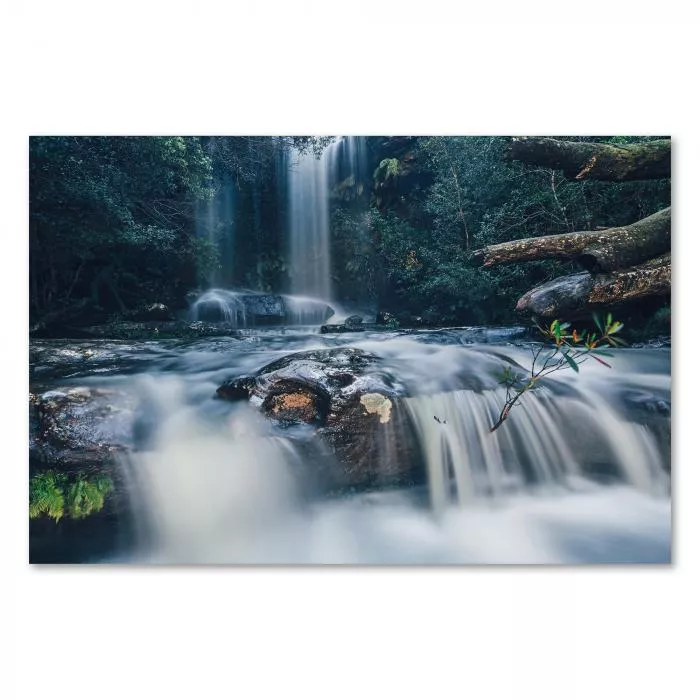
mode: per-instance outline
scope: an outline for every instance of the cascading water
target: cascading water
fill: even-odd
[[[294,295],[307,296],[327,300],[333,298],[331,279],[332,262],[331,257],[329,206],[332,184],[350,176],[359,181],[366,171],[365,137],[343,137],[329,145],[319,158],[311,154],[301,154],[289,165],[287,188],[289,219],[289,251],[291,290]]]
[[[249,290],[210,289],[196,297],[191,303],[189,313],[191,320],[225,324],[235,329],[271,325],[278,325],[282,322],[293,326],[320,325],[330,318],[336,310],[323,300],[289,295],[280,295],[266,294]]]
[[[87,382],[134,396],[139,404],[133,431],[140,438],[125,461],[123,485],[128,491],[140,533],[139,546],[119,556],[130,561],[194,563],[501,563],[668,562],[671,523],[669,462],[670,356],[667,350],[616,350],[612,370],[587,364],[578,375],[564,371],[536,392],[527,395],[495,433],[489,431],[505,397],[493,373],[506,362],[527,363],[527,349],[503,344],[463,344],[468,337],[485,337],[483,332],[378,333],[355,341],[352,346],[376,356],[379,369],[394,378],[403,395],[397,396],[384,433],[348,436],[358,461],[367,450],[375,450],[375,468],[400,472],[401,460],[417,458],[422,468],[401,487],[331,497],[315,484],[318,476],[339,468],[313,425],[288,426],[262,416],[258,402],[231,403],[214,398],[216,388],[230,374],[248,374],[288,353],[345,346],[347,338],[268,330],[246,339],[224,338],[177,345],[146,343],[129,349],[102,347],[87,360],[83,347],[78,349],[79,370],[90,378],[75,377],[61,345],[54,370],[72,375],[72,382]],[[50,357],[42,356],[41,367],[52,367]],[[100,433],[102,440],[110,428],[105,422]],[[413,455],[405,452],[408,444],[416,445]],[[122,365],[126,374],[111,376]]]
[[[221,321],[235,327],[245,327],[249,324],[244,298],[247,293],[221,289],[210,289],[196,298],[190,307],[190,314],[195,321],[208,320],[216,322]]]
[[[318,159],[312,154],[300,155],[295,163],[290,167],[288,188],[289,204],[289,218],[291,290],[293,294],[313,296],[327,299],[331,297],[331,262],[329,226],[328,189],[328,168],[329,158],[328,150]]]
[[[365,137],[343,137],[330,144],[318,158],[312,154],[298,154],[292,161],[281,159],[276,165],[281,195],[286,199],[290,285],[292,294],[277,296],[251,290],[229,289],[214,287],[199,295],[190,305],[190,317],[196,321],[221,322],[238,329],[283,320],[290,325],[318,325],[328,320],[339,309],[332,299],[329,206],[333,183],[350,181],[360,189],[367,169]],[[197,223],[200,234],[218,248],[222,264],[210,279],[211,284],[232,283],[234,266],[233,245],[235,241],[235,189],[230,179],[222,176],[213,199],[198,211]],[[254,230],[259,231],[261,224],[260,191],[254,190],[252,198]],[[262,299],[277,299],[276,310],[259,312]],[[254,277],[261,278],[260,249],[258,261]]]

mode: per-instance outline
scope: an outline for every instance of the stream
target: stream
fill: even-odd
[[[506,395],[496,376],[505,365],[527,367],[532,355],[521,328],[483,328],[319,334],[316,327],[279,327],[241,330],[234,336],[183,340],[125,341],[95,340],[31,340],[30,345],[30,390],[41,406],[58,406],[71,417],[54,422],[50,451],[36,421],[30,422],[30,464],[33,471],[50,466],[55,454],[94,454],[110,467],[118,486],[110,512],[75,523],[39,524],[29,533],[33,560],[44,561],[49,550],[62,561],[165,564],[505,564],[666,563],[671,561],[670,397],[670,347],[614,350],[610,368],[588,361],[577,373],[562,370],[524,400],[495,434],[489,431]],[[294,353],[351,347],[372,355],[396,391],[388,411],[371,417],[382,430],[372,468],[401,475],[393,481],[380,479],[342,489],[325,475],[344,473],[337,456],[311,425],[287,423],[266,418],[254,401],[226,401],[215,390],[231,377],[248,376]],[[400,470],[409,450],[414,467]],[[100,450],[114,444],[106,462]],[[370,449],[359,439],[355,450]]]

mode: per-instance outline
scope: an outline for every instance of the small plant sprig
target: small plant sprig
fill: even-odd
[[[542,379],[555,372],[569,368],[579,373],[579,366],[590,357],[606,367],[612,366],[600,357],[612,355],[605,349],[628,344],[616,335],[625,324],[614,320],[609,312],[604,319],[594,314],[593,319],[598,331],[567,332],[572,324],[558,320],[552,321],[549,327],[542,326],[534,319],[535,326],[545,338],[545,341],[536,346],[531,347],[533,358],[528,375],[519,374],[508,365],[498,377],[506,389],[506,399],[497,421],[489,431],[494,432],[504,423],[522,396],[527,392],[537,388]]]

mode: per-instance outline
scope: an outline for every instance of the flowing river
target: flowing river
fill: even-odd
[[[118,487],[106,512],[77,523],[42,523],[29,532],[34,560],[194,564],[509,564],[668,563],[671,557],[670,404],[670,348],[617,349],[608,368],[593,362],[583,364],[580,374],[561,370],[521,403],[497,432],[489,432],[506,395],[496,376],[505,365],[528,366],[531,351],[518,329],[487,328],[319,334],[316,327],[239,330],[236,336],[162,341],[32,340],[30,347],[30,389],[39,402],[74,401],[57,439],[69,452],[76,443],[88,455],[108,444],[119,444],[107,460]],[[397,427],[377,450],[380,468],[395,469],[409,440],[415,468],[396,485],[330,488],[322,476],[338,470],[337,460],[313,426],[284,424],[264,416],[254,401],[226,401],[216,396],[217,387],[233,376],[254,375],[258,370],[295,352],[348,347],[372,354],[400,391],[390,410],[375,417]],[[103,407],[83,425],[80,416],[94,398]],[[32,470],[45,467],[41,444],[33,454]],[[360,436],[353,447],[358,455],[371,447]],[[32,423],[31,445],[37,446],[40,430]]]

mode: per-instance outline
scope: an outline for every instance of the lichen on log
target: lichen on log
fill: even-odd
[[[669,207],[630,225],[594,231],[586,231],[527,238],[488,246],[473,252],[470,257],[471,264],[492,267],[497,265],[546,259],[575,260],[590,272],[606,272],[630,267],[669,251],[671,247],[671,208]]]
[[[614,307],[654,296],[668,296],[671,292],[671,258],[669,253],[642,264],[628,269],[602,274],[594,274],[583,272],[558,278],[534,288],[521,297],[517,303],[516,310],[547,318],[562,317],[570,317],[586,311],[602,308]]]
[[[576,180],[626,181],[667,178],[671,176],[671,139],[665,139],[625,144],[580,142],[541,137],[514,137],[506,148],[505,157],[512,160],[516,160],[529,164],[561,170],[567,179]]]

